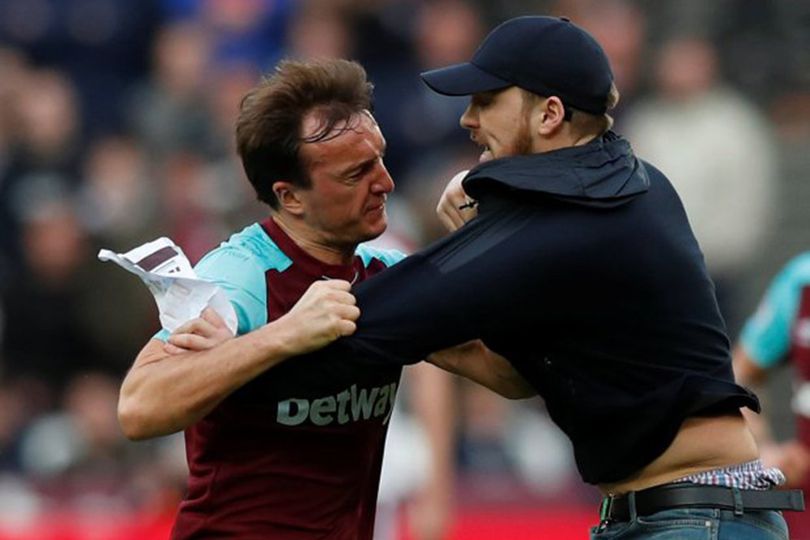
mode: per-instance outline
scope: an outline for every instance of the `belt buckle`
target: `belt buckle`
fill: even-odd
[[[615,498],[613,494],[609,494],[604,496],[600,505],[600,517],[599,532],[604,531],[607,526],[613,521],[611,513],[612,514],[614,499]]]

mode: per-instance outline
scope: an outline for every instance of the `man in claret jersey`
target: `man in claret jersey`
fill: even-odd
[[[794,439],[778,442],[772,438],[768,424],[759,416],[749,415],[748,419],[762,449],[763,461],[780,468],[785,474],[788,486],[801,488],[806,494],[810,488],[810,250],[796,256],[774,277],[757,310],[747,321],[733,354],[734,371],[739,384],[756,385],[764,383],[776,368],[788,363],[794,367],[791,406],[796,418]],[[792,539],[810,538],[810,514],[806,512],[794,513],[785,514]]]
[[[386,228],[385,199],[395,186],[383,163],[386,143],[371,112],[371,87],[361,66],[341,59],[306,63],[286,61],[243,99],[236,129],[237,145],[246,173],[260,200],[270,205],[270,217],[239,232],[204,257],[196,267],[197,273],[224,288],[238,316],[238,333],[234,339],[214,312],[208,311],[170,337],[164,329],[142,349],[122,385],[119,403],[119,421],[128,438],[143,439],[184,430],[190,474],[187,494],[181,504],[172,536],[175,540],[199,538],[371,539],[384,441],[402,368],[325,360],[282,364],[287,358],[313,350],[354,331],[359,312],[349,288],[402,258],[400,253],[369,248],[361,243],[379,236]]]

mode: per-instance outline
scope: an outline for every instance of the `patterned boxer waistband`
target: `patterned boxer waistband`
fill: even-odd
[[[714,469],[687,476],[673,481],[674,484],[687,482],[700,485],[720,486],[736,488],[746,490],[767,490],[784,484],[786,479],[782,471],[774,467],[764,467],[760,459],[732,466]]]

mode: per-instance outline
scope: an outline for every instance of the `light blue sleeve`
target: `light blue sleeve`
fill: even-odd
[[[746,322],[741,335],[741,344],[757,366],[766,369],[776,365],[786,357],[790,344],[790,333],[800,300],[802,288],[810,282],[810,253],[805,253],[791,260],[772,282],[754,315]]]
[[[357,249],[357,253],[363,262],[364,266],[368,266],[371,260],[376,258],[382,262],[386,267],[390,267],[399,262],[407,256],[400,251],[395,249],[384,249],[370,246],[362,243]]]
[[[237,335],[243,335],[265,324],[267,320],[265,274],[257,259],[248,251],[226,245],[214,250],[201,259],[195,267],[195,271],[199,277],[217,284],[226,293],[236,313],[238,322]],[[154,336],[164,342],[170,334],[165,328]]]

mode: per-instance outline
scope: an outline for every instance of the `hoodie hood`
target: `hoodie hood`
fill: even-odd
[[[470,171],[463,181],[463,187],[466,193],[477,200],[493,185],[501,185],[519,191],[548,195],[556,199],[580,205],[605,208],[619,206],[646,192],[649,187],[649,178],[643,163],[635,157],[629,143],[611,130],[583,146],[569,147],[545,153],[501,158],[483,163]]]

